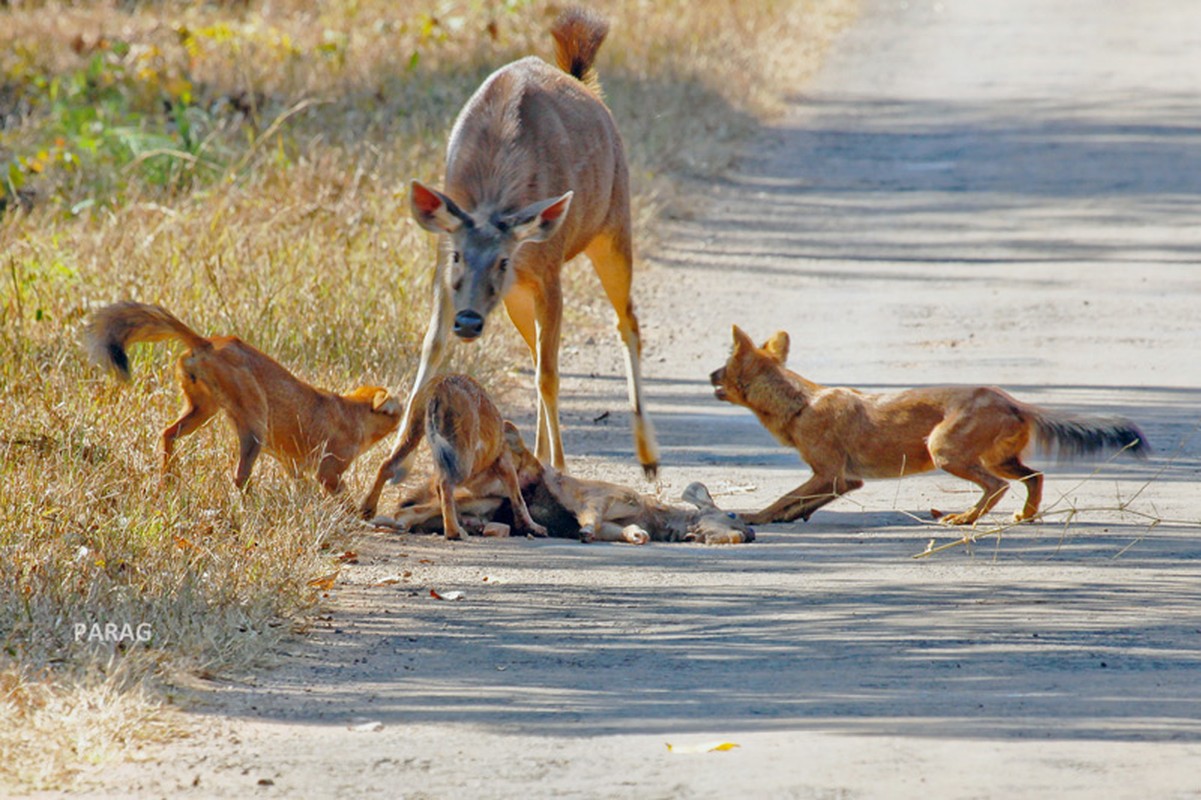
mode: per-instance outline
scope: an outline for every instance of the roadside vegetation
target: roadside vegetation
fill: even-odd
[[[0,2],[0,719],[0,783],[36,788],[68,785],[74,772],[181,729],[181,719],[167,710],[190,680],[241,674],[264,665],[282,638],[300,632],[330,586],[356,526],[308,479],[293,481],[269,458],[260,459],[249,493],[238,493],[229,480],[235,445],[223,422],[180,442],[180,481],[159,484],[158,433],[179,410],[171,344],[133,349],[133,382],[122,385],[85,361],[78,339],[81,324],[95,307],[124,297],[162,304],[203,334],[238,334],[314,384],[338,390],[375,382],[404,394],[426,321],[432,241],[407,218],[407,180],[438,181],[447,131],[459,107],[482,78],[501,63],[527,54],[552,55],[547,28],[561,6],[540,0],[260,2],[65,2]],[[716,174],[729,164],[735,146],[814,63],[833,31],[847,21],[854,0],[604,0],[591,4],[613,24],[598,65],[606,95],[629,146],[640,248],[646,253],[664,207],[689,208],[680,180]],[[525,359],[505,330],[459,356],[460,365],[503,386],[510,367]],[[359,496],[387,445],[360,459],[348,478]],[[94,636],[94,625],[131,626],[133,637]],[[570,291],[593,291],[585,269]]]

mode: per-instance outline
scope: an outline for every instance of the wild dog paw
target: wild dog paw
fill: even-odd
[[[544,538],[549,536],[549,533],[546,527],[538,523],[531,521],[527,527],[527,534],[539,538]]]

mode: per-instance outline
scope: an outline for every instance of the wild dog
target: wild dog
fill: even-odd
[[[672,506],[623,486],[602,481],[579,479],[542,464],[527,448],[516,428],[506,422],[506,440],[529,514],[553,536],[591,541],[624,542],[641,545],[650,542],[698,542],[708,544],[736,544],[754,541],[754,532],[738,515],[718,508],[704,485],[695,481],[685,489],[681,499],[694,505],[693,509]],[[497,493],[494,483],[457,496],[475,519],[473,525],[480,528],[485,521],[507,522],[511,511],[508,498]],[[388,524],[411,530],[428,530],[435,524],[436,508],[430,497],[432,490],[412,495]]]
[[[456,488],[461,487],[465,492],[477,494],[482,490],[500,491],[513,505],[515,518],[519,526],[539,536],[546,536],[546,529],[531,519],[524,502],[506,438],[517,429],[503,420],[499,411],[480,385],[467,375],[452,374],[433,378],[414,399],[413,412],[401,433],[399,469],[402,475],[408,472],[422,437],[428,439],[434,458],[435,479],[433,485],[440,510],[446,539],[462,539],[463,529],[457,509]],[[374,514],[385,480],[378,477],[362,509],[364,517],[371,518]]]
[[[413,400],[441,366],[451,330],[460,340],[474,340],[482,334],[488,314],[501,302],[527,345],[536,366],[538,395],[536,453],[545,463],[564,468],[558,406],[562,299],[560,276],[563,264],[582,252],[588,256],[615,311],[618,332],[623,342],[637,456],[649,479],[658,469],[658,453],[652,426],[643,412],[640,327],[631,301],[632,245],[628,168],[620,135],[601,94],[592,64],[608,30],[608,24],[584,10],[572,9],[562,14],[550,31],[555,41],[557,69],[532,55],[507,65],[490,75],[461,110],[448,139],[444,193],[414,180],[411,186],[411,210],[418,224],[442,238],[433,284],[432,313],[406,415],[413,415]],[[380,475],[395,482],[402,457],[399,438],[392,454],[380,467]]]
[[[750,525],[808,519],[813,512],[842,495],[861,487],[865,478],[895,478],[940,469],[976,484],[984,491],[977,503],[966,512],[944,515],[935,511],[934,516],[951,525],[971,525],[996,505],[1008,488],[1007,480],[1022,480],[1028,492],[1024,506],[1013,518],[1018,522],[1035,519],[1041,502],[1043,475],[1024,464],[1020,458],[1032,439],[1042,451],[1057,450],[1061,460],[1113,450],[1125,450],[1141,458],[1150,451],[1143,433],[1130,421],[1120,417],[1092,418],[1069,416],[1022,403],[998,388],[963,386],[919,388],[888,394],[870,394],[843,387],[827,387],[808,380],[784,367],[789,351],[789,335],[781,330],[759,347],[737,326],[733,327],[733,350],[726,364],[709,376],[718,400],[749,408],[781,444],[795,448],[814,473],[810,479],[763,510],[745,517]]]
[[[125,301],[103,307],[92,316],[83,333],[85,348],[94,362],[106,366],[124,380],[131,378],[127,349],[132,344],[177,339],[188,348],[176,362],[176,375],[185,400],[182,415],[161,433],[163,476],[169,473],[176,441],[202,427],[220,411],[225,411],[239,440],[239,457],[233,479],[239,489],[245,487],[259,453],[265,450],[294,473],[302,467],[315,470],[317,479],[330,494],[339,494],[343,487],[341,477],[356,457],[398,428],[402,412],[399,401],[381,387],[363,386],[343,396],[313,387],[298,378],[273,359],[235,336],[202,337],[161,306]]]

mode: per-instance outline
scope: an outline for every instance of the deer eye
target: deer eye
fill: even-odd
[[[456,264],[460,263],[460,253],[457,251],[453,251],[452,256],[452,262]]]

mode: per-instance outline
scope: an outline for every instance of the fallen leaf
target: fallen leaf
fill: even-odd
[[[308,585],[313,588],[320,591],[327,591],[332,589],[338,576],[338,572],[334,572],[327,575],[309,581]]]
[[[338,561],[356,563],[358,558],[357,552],[347,550],[335,556]]]
[[[711,741],[709,742],[687,745],[674,745],[670,743],[666,744],[667,750],[672,753],[683,754],[714,752],[725,752],[741,746],[739,744],[723,741]]]
[[[348,730],[356,732],[378,732],[383,730],[385,726],[381,721],[367,721],[365,722],[348,725]]]
[[[465,595],[462,591],[452,591],[441,593],[434,589],[430,589],[430,597],[439,600],[449,600],[451,601],[464,599]]]
[[[399,575],[392,575],[382,578],[371,586],[384,586],[397,584],[403,580],[403,577]]]

